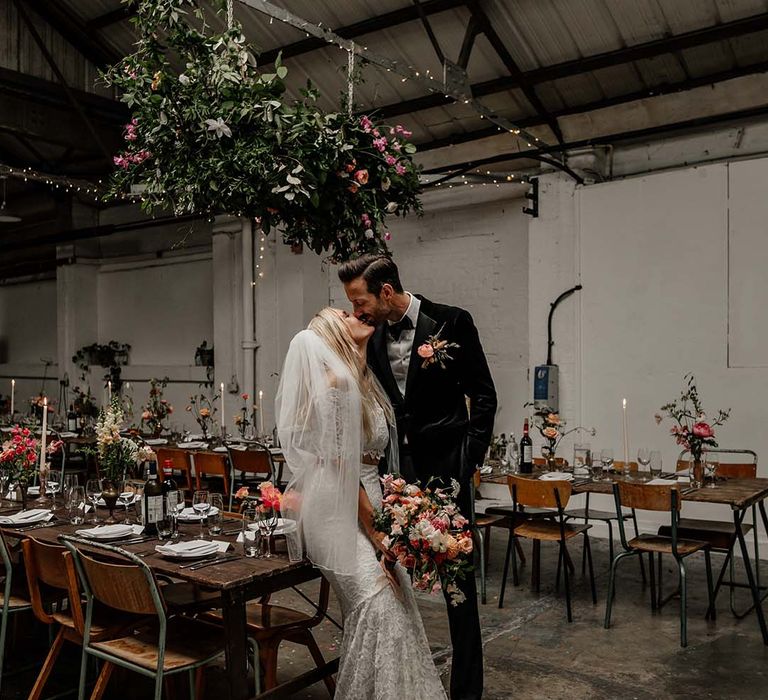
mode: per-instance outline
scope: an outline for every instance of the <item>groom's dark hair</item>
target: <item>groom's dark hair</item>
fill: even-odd
[[[342,263],[338,270],[338,277],[342,283],[348,283],[362,276],[366,282],[368,291],[378,297],[384,284],[389,283],[396,293],[403,293],[403,288],[401,283],[397,266],[389,256],[369,254]]]

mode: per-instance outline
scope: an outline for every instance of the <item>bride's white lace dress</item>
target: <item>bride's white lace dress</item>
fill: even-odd
[[[326,574],[341,605],[344,628],[336,695],[338,700],[403,700],[413,698],[436,700],[447,697],[435,667],[407,572],[398,564],[395,570],[400,581],[402,601],[396,596],[377,559],[373,545],[362,530],[357,531],[357,573],[350,575]],[[365,455],[377,457],[383,454],[389,439],[389,432],[383,411],[379,408],[376,417],[375,436],[365,444]],[[381,507],[382,494],[377,467],[363,463],[360,472],[361,482],[374,508]]]

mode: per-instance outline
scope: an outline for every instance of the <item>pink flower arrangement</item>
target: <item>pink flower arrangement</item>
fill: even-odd
[[[264,481],[259,484],[260,497],[262,509],[278,511],[281,511],[282,493],[272,482]]]
[[[686,386],[678,399],[661,407],[661,414],[655,414],[656,423],[660,424],[665,418],[670,418],[675,422],[670,429],[670,434],[675,438],[676,444],[689,451],[695,461],[701,461],[702,453],[707,447],[718,447],[715,437],[715,427],[723,425],[730,415],[730,409],[718,411],[713,420],[708,419],[702,407],[693,374],[685,375]]]
[[[17,425],[11,429],[11,438],[3,443],[0,453],[0,469],[11,481],[23,484],[27,483],[32,479],[38,465],[39,457],[39,444],[27,428],[21,428]],[[58,445],[51,444],[52,451],[46,451],[51,454],[60,448],[61,441],[55,441]]]
[[[385,534],[384,544],[392,551],[402,566],[409,572],[414,589],[434,594],[444,589],[449,593],[452,605],[459,605],[465,598],[455,582],[462,579],[473,569],[469,557],[473,550],[473,542],[468,520],[460,513],[454,501],[459,489],[458,483],[453,480],[451,489],[439,488],[432,489],[405,482],[402,478],[387,474],[381,479],[383,486],[383,506],[374,516],[374,524],[377,530]]]

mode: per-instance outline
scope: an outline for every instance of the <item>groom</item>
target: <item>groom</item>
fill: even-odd
[[[466,517],[469,513],[471,493],[470,482],[476,469],[482,462],[491,438],[497,403],[495,389],[477,331],[470,314],[462,309],[435,303],[403,290],[397,267],[390,257],[380,255],[367,255],[340,265],[338,274],[357,317],[378,327],[369,342],[368,363],[389,396],[395,411],[399,441],[401,474],[408,481],[418,480],[425,484],[433,477],[439,477],[447,487],[453,477],[462,485],[457,504]],[[483,677],[482,646],[474,576],[469,576],[458,584],[467,600],[457,606],[447,605],[453,652],[450,695],[453,700],[479,699],[482,695]],[[429,363],[430,346],[441,341],[458,344],[445,350],[451,358]],[[431,358],[439,360],[439,352]]]

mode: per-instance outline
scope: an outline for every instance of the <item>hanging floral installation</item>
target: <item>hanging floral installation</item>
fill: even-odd
[[[309,82],[297,101],[286,94],[287,69],[278,59],[269,73],[258,70],[257,55],[233,20],[223,32],[213,32],[196,0],[141,0],[134,20],[138,35],[137,50],[103,75],[108,84],[117,87],[133,115],[123,132],[127,147],[114,158],[116,169],[111,181],[110,196],[121,196],[140,184],[144,210],[171,208],[176,215],[229,213],[257,219],[265,231],[280,227],[285,244],[304,244],[319,254],[327,251],[336,262],[367,252],[386,249],[386,216],[420,212],[418,168],[411,159],[417,148],[409,141],[411,134],[400,125],[383,125],[345,110],[327,114],[317,104],[319,93]]]

